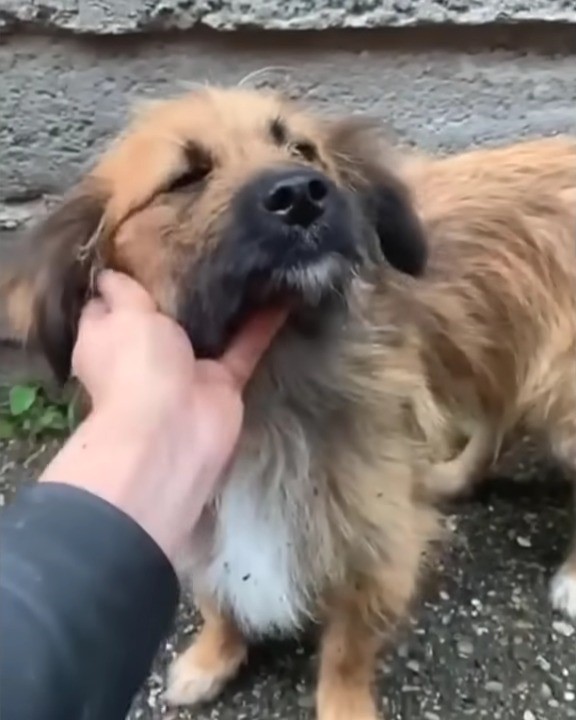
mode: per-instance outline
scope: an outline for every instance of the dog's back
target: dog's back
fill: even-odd
[[[415,283],[399,279],[391,300],[408,310],[420,341],[423,364],[434,399],[434,411],[443,415],[451,438],[466,436],[471,440],[461,455],[432,471],[427,482],[446,486],[439,491],[463,486],[476,466],[490,460],[504,438],[520,426],[547,439],[554,454],[576,475],[576,139],[562,137],[521,143],[501,149],[476,151],[444,159],[420,163],[412,169],[410,184],[430,241],[431,252],[426,277]],[[576,537],[569,555],[551,584],[551,598],[555,607],[576,618]],[[426,426],[426,416],[419,425]]]
[[[420,332],[431,378],[440,401],[458,405],[462,389],[474,382],[476,405],[505,431],[521,420],[537,429],[548,426],[552,418],[576,407],[576,376],[573,368],[576,357],[576,138],[555,138],[526,142],[500,149],[474,151],[421,165],[412,176],[412,190],[429,235],[431,251],[426,278],[410,285],[409,292],[414,318]],[[406,282],[401,282],[400,292],[406,296]]]

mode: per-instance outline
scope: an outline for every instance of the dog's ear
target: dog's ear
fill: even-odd
[[[64,383],[70,375],[72,351],[76,338],[80,313],[89,293],[94,267],[102,235],[105,199],[95,186],[83,183],[24,238],[20,241],[19,256],[11,268],[3,269],[0,285],[1,293],[5,297],[8,319],[14,333],[32,346],[38,346],[48,361],[57,379]]]
[[[376,132],[376,124],[370,120],[355,117],[331,123],[328,132],[328,148],[347,187],[358,195],[364,209],[378,236],[382,253],[391,266],[399,271],[412,276],[419,276],[424,272],[428,254],[428,246],[424,229],[414,207],[407,187],[387,164],[389,160]]]

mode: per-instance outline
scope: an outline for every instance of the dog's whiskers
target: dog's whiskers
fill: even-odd
[[[247,83],[252,82],[257,79],[269,72],[283,72],[287,73],[291,72],[295,68],[288,66],[269,66],[252,71],[246,75],[238,82],[237,87],[245,87]]]
[[[203,90],[210,86],[211,84],[209,80],[198,81],[177,79],[174,82],[176,86],[185,90],[190,91]]]

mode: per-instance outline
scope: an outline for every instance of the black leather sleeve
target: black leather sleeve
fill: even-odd
[[[173,568],[161,550],[141,527],[119,510],[92,494],[69,486],[45,483],[26,489],[0,514],[0,717],[4,720],[123,720],[135,694],[146,677],[161,640],[170,628],[178,602],[178,584]]]

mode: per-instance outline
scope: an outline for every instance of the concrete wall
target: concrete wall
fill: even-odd
[[[249,84],[277,86],[321,109],[332,112],[356,110],[380,117],[404,139],[428,148],[452,149],[532,135],[576,131],[576,3],[572,0],[289,0],[225,3],[220,0],[53,0],[0,0],[0,264],[6,260],[21,228],[51,199],[73,183],[95,154],[122,125],[131,104],[140,97],[156,97],[184,90],[187,82],[236,83],[255,71],[272,68],[252,78]]]
[[[251,0],[134,0],[42,0],[2,0],[0,7],[0,25],[7,28],[38,27],[42,30],[64,30],[81,33],[115,34],[172,29],[184,30],[200,26],[223,30],[254,28],[269,30],[322,30],[332,28],[361,28],[411,26],[426,24],[480,25],[490,23],[518,23],[522,22],[573,23],[576,19],[576,9],[573,0]]]

